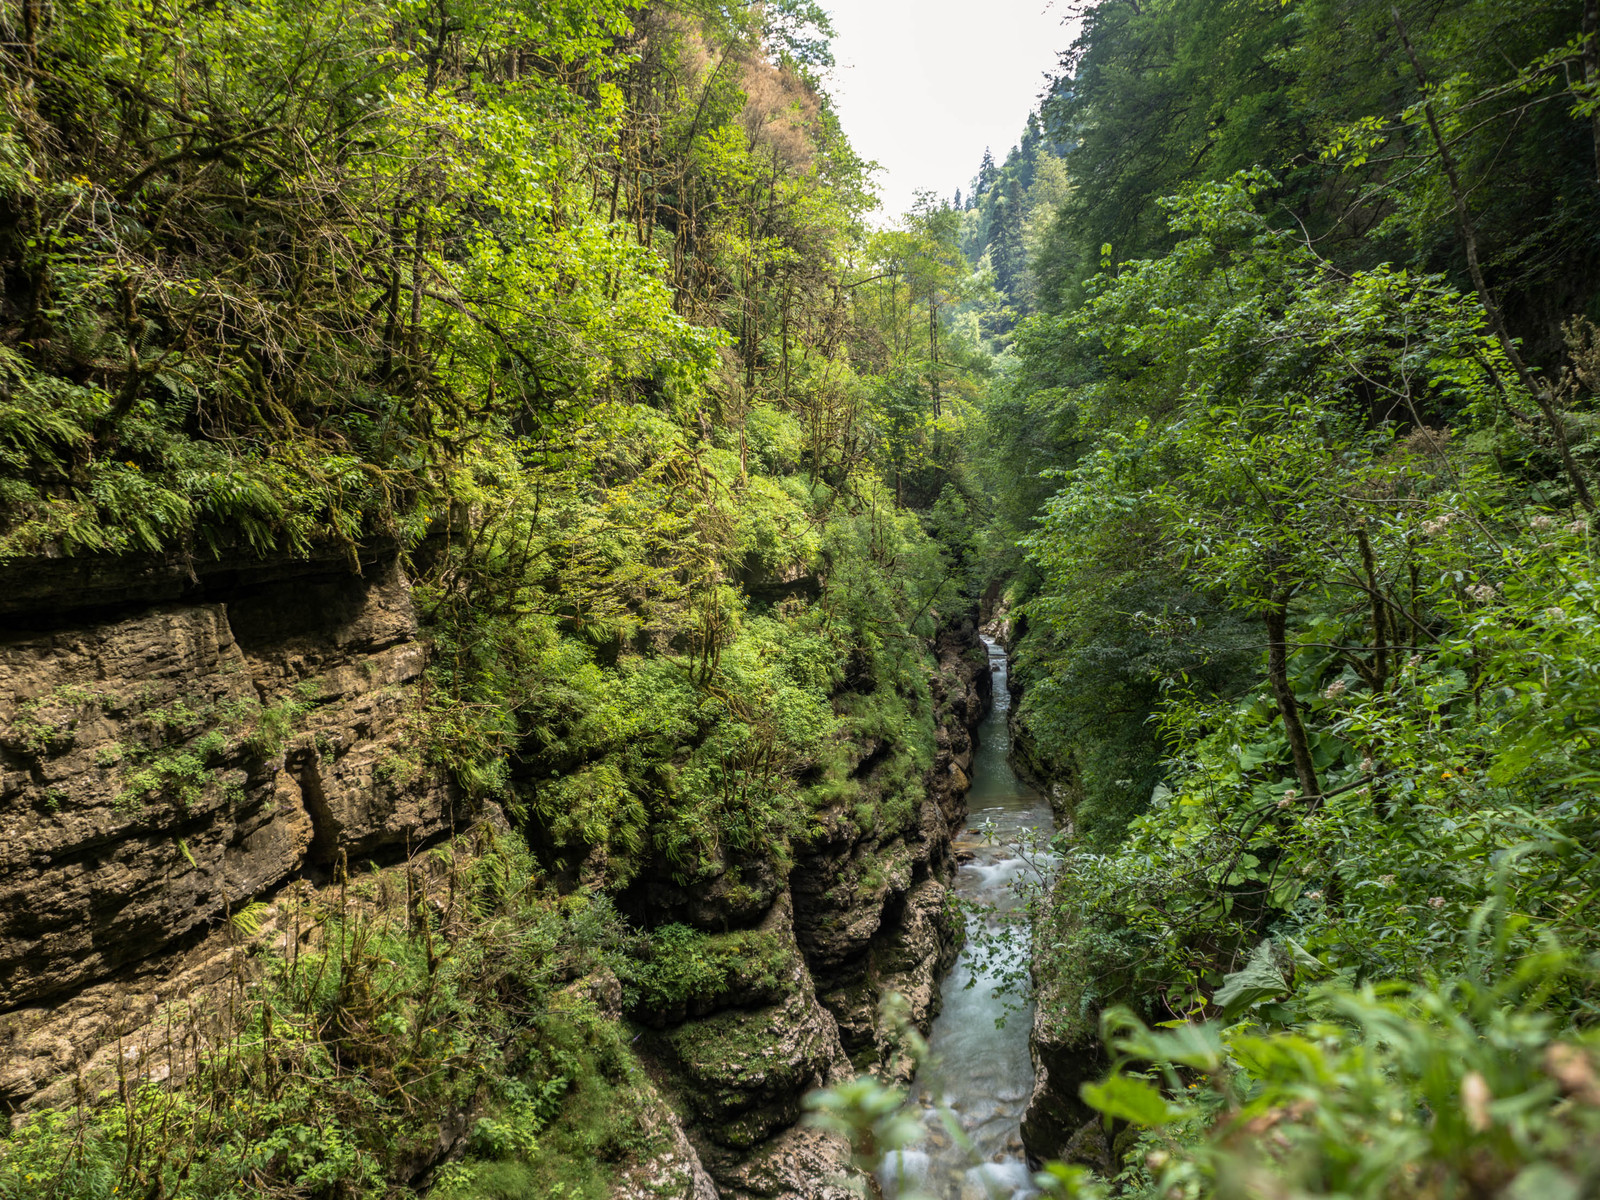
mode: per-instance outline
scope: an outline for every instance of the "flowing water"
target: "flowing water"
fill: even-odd
[[[931,1060],[914,1078],[908,1106],[926,1130],[915,1146],[891,1155],[878,1172],[887,1197],[929,1196],[936,1200],[1017,1200],[1034,1195],[1020,1140],[1019,1124],[1033,1084],[1028,1042],[1032,1008],[1008,1011],[1005,998],[993,995],[1004,966],[990,963],[986,971],[974,960],[974,922],[982,918],[969,918],[969,942],[943,984],[943,1010],[933,1025],[930,1040]],[[1009,762],[1007,666],[1004,650],[986,637],[993,686],[994,708],[979,730],[965,833],[955,841],[958,853],[972,856],[960,868],[952,885],[960,896],[1004,909],[1015,905],[1012,885],[1030,866],[1014,842],[1019,833],[1035,832],[1047,836],[1054,826],[1048,801],[1013,775]],[[1013,935],[1004,955],[1014,970],[1026,963],[1025,934]],[[953,1121],[963,1133],[966,1146],[948,1130]],[[993,827],[992,839],[977,832],[987,824]]]

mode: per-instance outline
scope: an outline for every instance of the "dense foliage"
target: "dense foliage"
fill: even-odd
[[[1089,1052],[1104,1028],[1118,1073],[1083,1092],[1114,1134],[1112,1179],[1062,1166],[1052,1187],[1157,1195],[1586,1194],[1593,1186],[1595,940],[1592,663],[1596,361],[1593,214],[1600,197],[1593,4],[1137,3],[1084,5],[1085,21],[1041,116],[1070,184],[1028,262],[1035,287],[973,431],[971,478],[993,496],[992,544],[1020,541],[1026,558],[1010,576],[1020,756],[1065,804],[1074,832],[1054,896],[1037,911],[1034,973],[1050,1036]]]
[[[178,1088],[129,1078],[111,1107],[23,1120],[0,1147],[0,1195],[380,1196],[435,1186],[449,1196],[606,1195],[623,1165],[662,1149],[630,1111],[650,1101],[612,1013],[559,991],[579,972],[619,975],[625,1008],[653,1013],[714,996],[738,969],[759,981],[793,966],[755,933],[701,934],[650,906],[654,890],[783,877],[816,838],[889,835],[918,821],[934,746],[930,638],[967,601],[967,564],[929,531],[971,531],[959,498],[938,506],[984,362],[943,348],[946,314],[971,274],[939,212],[871,233],[869,169],[852,152],[818,80],[831,31],[816,4],[268,0],[228,5],[69,2],[5,7],[0,27],[0,561],[101,554],[178,562],[398,554],[432,651],[408,752],[382,764],[390,779],[446,770],[472,802],[511,820],[505,846],[448,869],[451,905],[437,920],[356,869],[348,886],[379,889],[358,918],[315,909],[325,949],[266,963],[231,1041],[196,1028],[202,1063]],[[205,785],[204,748],[144,766],[129,791]],[[470,1110],[466,1162],[440,1175],[438,1131]],[[739,912],[759,893],[737,882],[723,900]],[[870,785],[859,777],[860,746],[875,746]]]
[[[0,15],[0,556],[275,557],[387,547],[411,575],[433,654],[412,752],[387,771],[449,770],[465,795],[508,814],[513,831],[404,878],[349,876],[312,949],[267,956],[249,999],[175,1087],[127,1075],[112,1103],[21,1120],[0,1149],[0,1195],[379,1196],[435,1185],[442,1195],[602,1194],[653,1135],[619,1111],[655,1103],[612,1018],[574,980],[615,976],[621,1007],[666,1020],[737,984],[760,994],[795,965],[759,931],[709,932],[652,909],[654,896],[729,882],[735,908],[822,838],[908,827],[935,750],[928,643],[940,616],[983,596],[1012,629],[1018,754],[1071,818],[1058,884],[1033,915],[1043,1033],[1086,1049],[1104,1033],[1115,1070],[1082,1093],[1111,1131],[1111,1170],[1054,1164],[1045,1183],[1082,1194],[1582,1197],[1596,1188],[1600,1055],[1595,1044],[1600,601],[1594,525],[1600,298],[1600,15],[1594,1],[1106,0],[1088,5],[1059,79],[1003,163],[987,155],[963,202],[927,196],[893,229],[865,226],[872,190],[819,82],[830,31],[816,4],[262,0],[233,6],[60,0]],[[884,1092],[862,1083],[817,1101],[870,1162],[905,1132]],[[426,1140],[470,1107],[466,1158],[437,1174]],[[151,789],[205,771],[204,759],[143,766]],[[854,770],[865,745],[879,755],[870,789]]]

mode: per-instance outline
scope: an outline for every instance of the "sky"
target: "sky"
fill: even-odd
[[[1065,0],[823,0],[836,30],[832,87],[845,131],[858,153],[886,168],[878,177],[884,208],[891,217],[909,208],[919,188],[951,196],[975,175],[986,145],[999,163],[1022,133],[1028,112],[1036,106],[1059,53],[1069,45],[1074,31],[1063,24]]]

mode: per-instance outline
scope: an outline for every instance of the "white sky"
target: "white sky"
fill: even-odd
[[[969,184],[988,145],[998,163],[1021,136],[1028,112],[1035,107],[1060,52],[1068,47],[1075,31],[1063,25],[1064,0],[823,0],[835,26],[833,88],[844,129],[858,153],[884,167],[878,178],[886,215],[895,216],[909,208],[918,189],[931,189],[946,197]]]

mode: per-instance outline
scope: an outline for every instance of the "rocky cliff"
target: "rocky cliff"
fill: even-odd
[[[786,885],[761,922],[779,966],[763,992],[751,992],[747,980],[731,988],[709,1012],[647,1036],[642,1042],[650,1067],[686,1117],[690,1137],[725,1197],[843,1197],[855,1194],[825,1182],[845,1172],[845,1147],[795,1124],[805,1092],[868,1070],[902,1083],[914,1069],[900,1030],[880,1005],[891,991],[906,997],[908,1018],[925,1034],[939,1009],[939,983],[958,949],[960,921],[948,904],[947,885],[955,867],[949,842],[964,817],[976,728],[989,707],[989,673],[970,617],[945,628],[936,646],[939,673],[930,681],[937,725],[936,753],[909,821],[864,830],[840,810],[825,814],[818,834],[798,852]],[[869,796],[891,785],[876,746],[858,746],[856,771]]]
[[[313,887],[343,864],[403,862],[434,840],[479,819],[418,746],[427,654],[406,578],[392,553],[372,553],[357,563],[335,558],[293,563],[184,565],[43,561],[17,569],[0,609],[0,1104],[13,1112],[109,1087],[121,1057],[173,998],[217,986],[238,964],[231,944],[262,926],[254,910],[294,880]],[[947,906],[951,833],[963,817],[975,728],[988,706],[988,678],[971,619],[944,628],[930,685],[937,731],[932,767],[909,787],[878,743],[852,747],[857,795],[901,818],[862,823],[849,805],[820,813],[784,871],[759,856],[699,890],[674,889],[658,875],[622,899],[642,921],[682,920],[726,944],[732,967],[723,986],[669,1011],[613,1012],[636,1023],[635,1047],[658,1091],[650,1120],[666,1149],[620,1174],[619,1195],[825,1196],[846,1162],[843,1146],[797,1124],[805,1092],[868,1068],[903,1081],[913,1067],[879,1002],[891,990],[907,996],[910,1019],[926,1032],[961,927]]]
[[[451,829],[460,814],[448,780],[423,765],[410,730],[425,659],[406,579],[388,554],[355,565],[341,559],[245,566],[218,563],[200,576],[181,566],[75,560],[12,566],[0,608],[0,956],[0,1105],[23,1106],[52,1078],[78,1070],[147,1011],[179,962],[230,914],[301,875],[323,873],[336,859],[392,861]]]

